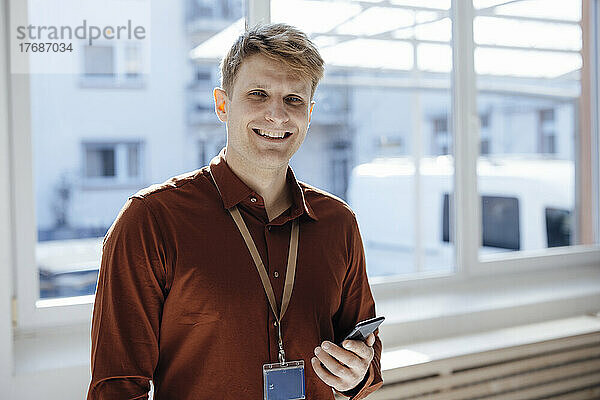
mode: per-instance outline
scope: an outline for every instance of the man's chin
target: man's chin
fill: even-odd
[[[256,165],[266,169],[277,169],[285,167],[289,164],[290,159],[293,154],[289,154],[286,152],[278,151],[275,149],[260,149],[257,153],[257,157],[254,157],[253,163]]]

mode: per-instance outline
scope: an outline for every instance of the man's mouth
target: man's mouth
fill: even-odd
[[[288,131],[274,131],[264,130],[256,128],[252,128],[253,131],[260,136],[270,139],[275,140],[282,140],[292,135],[292,133]]]

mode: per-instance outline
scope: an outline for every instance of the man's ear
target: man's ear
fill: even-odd
[[[215,105],[215,110],[216,114],[220,121],[225,122],[227,121],[227,113],[228,109],[227,102],[228,98],[226,92],[222,88],[216,87],[213,92]]]
[[[309,125],[311,120],[313,110],[315,103],[314,101],[311,101],[309,112]]]

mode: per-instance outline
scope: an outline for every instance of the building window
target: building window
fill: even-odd
[[[223,136],[216,136],[210,139],[202,139],[198,140],[197,145],[197,160],[199,168],[208,165],[214,156],[215,157],[226,145],[226,138],[223,134]]]
[[[331,145],[331,154],[332,188],[332,193],[345,199],[349,181],[349,173],[351,165],[350,161],[351,151],[351,143],[346,140],[336,140]]]
[[[212,66],[196,65],[194,72],[194,83],[199,84],[212,84],[213,82]]]
[[[96,148],[91,146],[86,149],[86,171],[85,175],[87,178],[110,177],[115,177],[115,150],[113,146],[106,148],[98,147]]]
[[[242,0],[189,0],[186,2],[187,9],[186,16],[187,20],[202,19],[223,19],[230,20],[239,18],[243,16]]]
[[[137,79],[142,72],[142,50],[140,45],[131,43],[125,46],[124,51],[125,73],[126,79]]]
[[[141,44],[132,42],[124,43],[105,43],[92,45],[94,46],[85,45],[83,53],[84,55],[81,76],[81,82],[84,87],[95,86],[105,87],[108,86],[114,87],[125,86],[129,87],[134,86],[138,86],[142,81],[144,69],[143,48]]]
[[[489,129],[490,123],[490,113],[486,113],[479,116],[480,120],[480,155],[486,155],[490,153],[490,148],[491,142]]]
[[[97,45],[93,46],[85,46],[84,51],[84,69],[83,73],[86,78],[93,78],[114,79],[116,74],[115,67],[115,48],[111,45]]]
[[[116,183],[129,184],[139,184],[142,179],[141,172],[143,169],[141,164],[142,156],[141,158],[142,145],[138,142],[132,143],[83,143],[84,151],[84,181],[86,184],[99,185],[112,185]]]
[[[432,142],[431,147],[432,145],[431,151],[433,155],[445,155],[449,154],[450,138],[448,131],[448,119],[446,115],[441,117],[435,118],[432,120],[433,128]]]
[[[540,124],[538,148],[540,153],[545,154],[553,154],[557,153],[556,144],[555,114],[554,109],[545,109],[539,111],[539,120]]]

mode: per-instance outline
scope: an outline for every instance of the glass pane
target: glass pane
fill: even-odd
[[[453,270],[452,217],[448,201],[453,185],[452,134],[450,130],[450,88],[452,67],[450,1],[443,0],[374,2],[355,1],[271,0],[271,14],[273,22],[283,22],[294,25],[307,32],[317,45],[325,61],[325,76],[315,95],[316,102],[309,133],[302,147],[292,160],[292,165],[299,178],[324,189],[346,200],[357,214],[366,253],[368,275],[378,277],[430,273],[446,273]]]
[[[106,149],[88,148],[86,152],[86,177],[115,177],[115,149]]]
[[[231,44],[243,15],[242,0],[185,0],[173,2],[112,2],[116,9],[106,9],[106,2],[85,2],[87,8],[67,7],[57,0],[29,0],[32,5],[32,23],[40,26],[71,25],[74,29],[85,19],[88,26],[112,26],[116,35],[118,26],[125,26],[122,39],[98,40],[88,47],[85,40],[73,40],[73,53],[62,54],[76,70],[50,74],[34,73],[30,74],[32,140],[38,241],[36,251],[40,282],[40,299],[93,294],[95,290],[103,237],[128,197],[142,188],[203,166],[198,159],[199,143],[203,143],[204,152],[208,161],[220,150],[225,140],[225,130],[214,114],[211,90],[218,85],[218,64],[225,47],[217,46],[217,52],[207,59],[195,62],[189,52],[211,38],[230,35],[226,41]],[[155,34],[142,40],[127,37],[128,20]],[[207,73],[202,81],[196,80],[196,64]],[[94,78],[111,75],[110,81]]]
[[[125,47],[125,66],[126,74],[128,78],[135,78],[142,73],[143,68],[142,65],[142,53],[139,45],[129,45]]]
[[[90,76],[111,77],[114,75],[114,50],[113,46],[105,46],[98,45],[94,46],[85,46],[85,74]]]
[[[128,147],[128,177],[135,178],[139,176],[139,165],[140,161],[139,152],[139,144],[129,144]]]
[[[482,198],[482,245],[479,255],[522,250],[538,250],[550,247],[565,246],[577,243],[575,235],[575,139],[578,122],[578,100],[580,93],[580,81],[582,33],[580,27],[581,1],[545,1],[523,0],[508,2],[474,0],[476,15],[474,20],[475,62],[478,90],[478,108],[481,124],[481,154],[477,167],[479,192]]]

